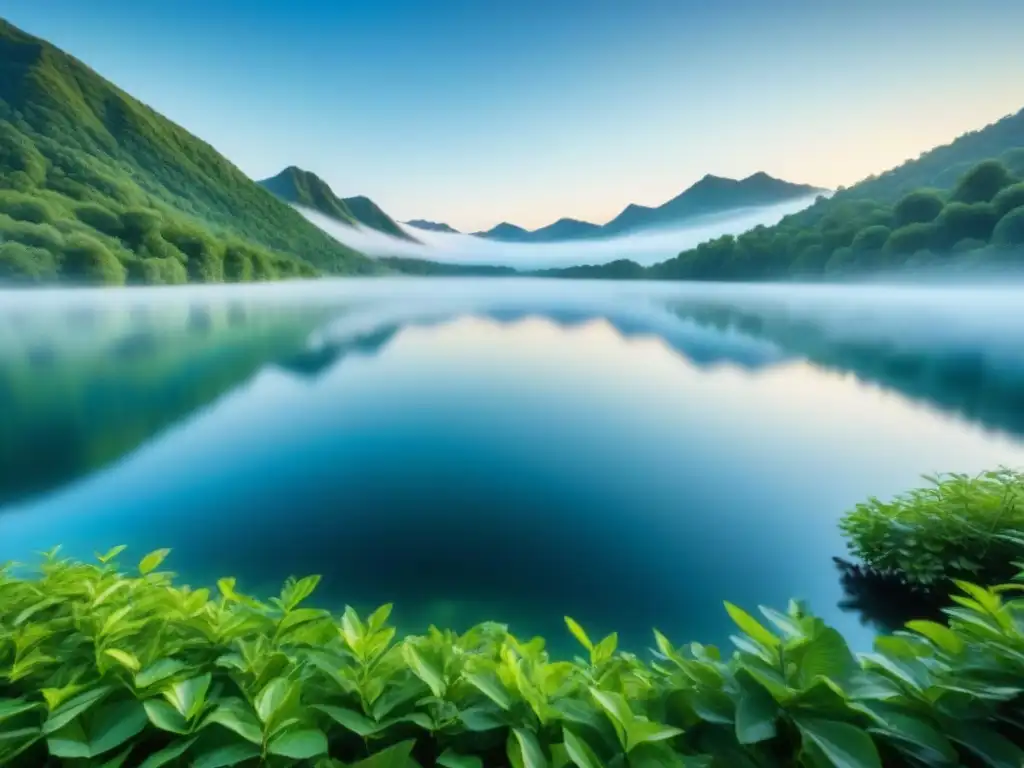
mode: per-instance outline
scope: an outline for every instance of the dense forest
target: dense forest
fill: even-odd
[[[667,261],[646,268],[625,259],[606,264],[545,271],[545,275],[581,278],[637,279],[744,280],[838,277],[871,271],[940,264],[1020,261],[1024,237],[1024,110],[882,174],[818,200],[807,209],[783,218],[777,226],[760,226],[738,236],[727,235],[706,242]]]
[[[337,242],[249,178],[208,145],[123,92],[72,57],[0,19],[0,279],[117,284],[263,280],[331,273],[354,274],[387,271],[374,261]]]

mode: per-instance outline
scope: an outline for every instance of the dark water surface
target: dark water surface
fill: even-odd
[[[787,288],[660,286],[532,281],[375,280],[242,288],[0,293],[0,559],[26,560],[57,543],[78,557],[124,542],[136,558],[157,546],[174,549],[168,565],[194,584],[236,574],[243,588],[269,594],[287,575],[322,574],[321,603],[365,609],[393,600],[397,623],[414,631],[431,622],[462,628],[486,618],[507,621],[518,634],[546,634],[557,648],[565,648],[564,613],[600,633],[617,629],[624,644],[643,650],[655,625],[675,640],[724,641],[729,631],[723,598],[751,609],[800,597],[864,649],[873,631],[860,613],[839,607],[845,598],[832,557],[845,551],[835,522],[844,511],[869,495],[888,496],[917,484],[922,473],[1024,465],[1024,301],[1011,289]]]

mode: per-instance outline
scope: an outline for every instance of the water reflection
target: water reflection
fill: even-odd
[[[437,292],[442,280],[401,295],[307,294],[270,302],[232,295],[200,301],[186,290],[179,300],[0,314],[0,390],[8,417],[0,425],[0,560],[52,545],[57,530],[70,551],[84,555],[123,541],[137,552],[162,545],[174,548],[173,566],[195,582],[237,573],[245,587],[266,592],[290,574],[323,573],[323,599],[366,607],[395,600],[397,618],[408,626],[501,617],[522,631],[561,637],[561,615],[570,613],[600,632],[618,629],[627,645],[644,647],[654,624],[676,638],[721,641],[727,632],[721,598],[752,608],[801,596],[863,646],[874,626],[890,624],[903,609],[849,570],[838,579],[832,559],[845,549],[834,523],[840,513],[869,494],[889,495],[915,483],[920,473],[1024,463],[1017,441],[972,427],[973,419],[1017,435],[1011,407],[1020,355],[999,336],[986,348],[920,340],[900,322],[861,321],[859,336],[836,336],[834,317],[741,295],[688,297],[560,284],[564,297],[523,290]]]

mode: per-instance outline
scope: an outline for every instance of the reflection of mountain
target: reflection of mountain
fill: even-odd
[[[393,339],[400,329],[396,326],[386,327],[370,333],[358,335],[347,341],[329,344],[322,344],[306,348],[288,355],[276,361],[278,367],[305,378],[316,378],[333,367],[350,354],[376,355]]]
[[[511,325],[539,317],[562,328],[570,329],[597,322],[608,322],[624,339],[658,338],[697,367],[731,364],[753,371],[785,359],[773,344],[737,334],[727,334],[661,313],[639,314],[611,311],[603,307],[560,308],[547,306],[528,307],[499,305],[468,308],[462,310],[442,309],[384,313],[360,325],[348,326],[333,333],[327,332],[326,338],[302,351],[278,361],[277,366],[303,376],[318,376],[351,353],[377,354],[405,327],[435,327],[465,315],[487,319],[502,325]]]
[[[0,318],[0,401],[4,402],[0,430],[0,507],[30,495],[58,488],[124,457],[168,428],[242,384],[282,350],[298,348],[311,330],[312,319],[247,312],[236,305],[218,309],[197,306],[156,317],[136,308],[122,313],[92,313],[84,337],[78,336],[85,314],[75,313],[36,329],[10,316]]]
[[[887,333],[852,333],[849,327],[842,333],[822,315],[820,321],[791,315],[782,309],[744,310],[724,304],[690,303],[676,308],[680,315],[717,329],[738,331],[750,337],[773,343],[789,354],[804,357],[819,367],[854,374],[857,378],[979,423],[988,428],[1024,437],[1024,366],[990,350],[980,341],[970,345],[944,342],[941,333],[949,330],[937,325],[928,338],[921,337],[914,344],[913,334],[894,320]]]

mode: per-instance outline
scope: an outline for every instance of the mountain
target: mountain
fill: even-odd
[[[366,226],[394,237],[412,242],[419,242],[403,229],[387,214],[369,198],[362,196],[344,198],[345,203],[357,221]]]
[[[314,210],[345,225],[361,224],[386,234],[409,241],[417,242],[370,199],[362,196],[339,198],[325,181],[312,172],[293,166],[289,166],[273,177],[257,182],[285,202]]]
[[[502,222],[491,229],[484,232],[473,233],[474,236],[504,242],[530,242],[532,233],[525,229],[506,222]]]
[[[562,218],[552,224],[533,231],[530,240],[536,242],[545,242],[580,239],[600,235],[603,227],[587,222],[570,218]]]
[[[616,234],[646,228],[674,224],[694,217],[726,212],[734,209],[767,206],[801,198],[810,198],[829,190],[802,184],[791,183],[759,172],[740,180],[710,175],[706,175],[679,195],[660,206],[652,208],[631,204],[601,229],[604,235]]]
[[[113,85],[76,58],[0,19],[0,204],[0,278],[114,283],[243,280],[317,275],[322,271],[340,274],[381,272],[382,266],[330,237],[254,182],[209,145]]]
[[[419,219],[415,219],[404,222],[408,225],[422,230],[446,233],[459,234],[459,231],[453,228],[449,225],[445,223]]]
[[[1024,264],[1024,113],[1023,109],[977,131],[973,131],[876,176],[872,176],[829,197],[819,197],[811,206],[783,218],[775,227],[757,227],[736,237],[728,235],[705,242],[664,262],[645,268],[628,261],[544,271],[547,276],[733,281],[770,280],[843,280],[884,271],[910,277],[936,270],[947,279],[980,274],[990,267],[999,274]],[[704,200],[716,198],[727,185],[715,180],[701,193]],[[761,179],[758,186],[772,186]]]
[[[478,237],[507,242],[554,242],[617,235],[649,228],[677,224],[695,217],[723,213],[736,209],[766,206],[801,198],[810,198],[829,191],[808,185],[791,183],[760,172],[740,180],[707,175],[677,196],[660,206],[654,207],[630,204],[615,218],[603,225],[567,218],[563,218],[550,225],[531,231],[504,222],[489,231],[474,233]]]

